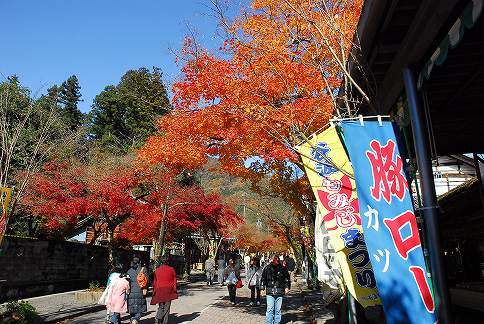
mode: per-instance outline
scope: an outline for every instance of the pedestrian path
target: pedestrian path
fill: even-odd
[[[226,297],[215,302],[197,317],[192,323],[221,323],[219,324],[244,323],[253,324],[265,322],[265,314],[266,306],[264,297],[262,297],[262,306],[249,306],[250,300],[250,292],[248,288],[244,287],[237,290],[237,303],[234,307]],[[282,310],[283,314],[282,323],[308,323],[308,319],[305,315],[303,306],[297,293],[294,293],[284,298]]]
[[[247,323],[251,324],[260,323],[265,323],[265,313],[266,309],[265,298],[263,295],[261,306],[250,306],[250,290],[246,287],[237,290],[237,305],[234,306],[229,302],[227,289],[223,286],[222,290],[223,296],[204,309],[199,316],[193,319],[193,323],[218,323],[222,324],[229,323]],[[307,289],[306,284],[301,279],[292,285],[293,287],[288,296],[284,297],[282,309],[282,318],[281,323],[310,323],[314,321],[322,324],[333,319],[333,314],[323,306],[324,302],[321,297],[321,293]]]
[[[179,290],[179,298],[172,303],[170,323],[238,324],[265,323],[265,297],[262,297],[262,306],[249,306],[250,300],[250,290],[246,287],[237,290],[238,303],[234,306],[229,302],[227,288],[219,285],[208,286],[202,281],[183,284]],[[35,298],[28,300],[48,323],[102,324],[106,313],[104,306],[76,301],[74,292],[65,293]],[[332,318],[332,314],[320,304],[321,294],[307,290],[301,280],[293,285],[289,295],[284,298],[282,310],[282,323],[310,323],[313,318],[318,319],[317,323],[323,323]],[[157,306],[148,305],[148,311],[139,324],[153,324]],[[126,315],[122,323],[128,323]],[[308,305],[308,301],[313,305],[312,310]],[[318,312],[313,312],[315,307]]]

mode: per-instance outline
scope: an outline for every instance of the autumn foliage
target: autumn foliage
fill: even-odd
[[[45,227],[54,232],[65,232],[84,218],[91,217],[95,225],[100,226],[99,230],[112,235],[125,220],[139,216],[148,212],[148,207],[136,199],[133,192],[139,184],[139,180],[130,168],[126,167],[110,165],[107,163],[103,166],[86,166],[76,163],[49,163],[44,166],[44,170],[33,175],[32,179],[29,184],[28,194],[24,197],[23,204],[28,207],[31,214],[45,218]]]
[[[79,222],[89,217],[93,220],[90,223],[101,233],[108,234],[110,242],[116,238],[123,238],[135,243],[143,242],[150,243],[158,237],[163,216],[163,209],[167,207],[168,238],[179,238],[199,232],[223,235],[226,230],[241,223],[240,217],[228,206],[223,203],[217,194],[206,195],[198,185],[183,186],[178,183],[175,173],[165,168],[157,167],[144,167],[134,163],[113,163],[105,159],[101,164],[82,165],[78,163],[50,163],[45,165],[43,171],[33,175],[28,192],[23,202],[33,216],[42,217],[45,221],[45,226],[51,233],[61,235],[70,231]]]
[[[352,85],[345,63],[349,55],[362,4],[362,0],[333,2],[290,0],[252,0],[250,8],[230,22],[225,17],[218,1],[214,1],[220,20],[220,25],[226,33],[225,41],[217,52],[212,53],[204,49],[192,38],[186,38],[178,62],[182,64],[182,77],[173,86],[173,110],[159,120],[160,131],[159,135],[151,137],[139,152],[141,158],[152,163],[161,163],[180,170],[199,168],[206,163],[208,157],[215,157],[220,163],[220,170],[250,180],[255,191],[259,194],[282,198],[295,211],[293,216],[310,225],[314,214],[311,204],[313,197],[307,180],[301,172],[297,174],[299,158],[294,149],[303,139],[327,125],[330,118],[345,113],[334,109],[336,101],[342,101],[349,107],[352,98],[340,97],[340,87]],[[261,189],[261,182],[270,178],[269,190]]]
[[[236,229],[233,234],[236,239],[233,247],[244,250],[249,253],[255,253],[280,252],[284,252],[288,251],[289,247],[288,243],[284,238],[284,236],[276,236],[272,233],[263,232],[256,227],[252,224],[243,224]]]
[[[207,194],[197,185],[183,186],[176,180],[179,174],[202,167],[210,156],[216,158],[224,172],[253,180],[253,188],[258,194],[282,198],[293,210],[290,214],[310,222],[312,195],[307,181],[297,170],[298,157],[293,149],[301,140],[324,127],[332,116],[342,112],[334,110],[340,87],[351,83],[344,63],[349,55],[363,0],[333,2],[297,0],[253,0],[249,9],[229,23],[219,6],[214,7],[227,37],[218,51],[213,54],[199,46],[194,38],[186,38],[178,62],[182,64],[182,76],[173,86],[173,110],[159,119],[159,132],[150,138],[138,152],[142,161],[151,164],[83,165],[76,163],[54,163],[46,165],[44,171],[34,175],[24,202],[31,214],[45,218],[47,227],[57,232],[68,229],[85,217],[92,217],[113,239],[116,234],[133,242],[161,241],[160,232],[168,239],[178,239],[196,232],[206,235],[231,231],[237,235],[239,247],[269,251],[286,250],[290,240],[299,225],[298,221],[284,222],[273,228],[271,236],[256,231],[249,225],[239,225],[244,221],[215,194]]]
[[[160,128],[162,135],[152,137],[140,152],[141,156],[151,162],[160,162],[182,168],[195,168],[205,164],[207,155],[216,155],[226,170],[236,174],[245,173],[244,160],[255,155],[266,160],[297,160],[297,156],[288,148],[298,143],[300,133],[309,135],[324,126],[333,114],[334,102],[333,91],[340,86],[343,76],[340,66],[341,57],[331,54],[336,50],[344,56],[349,52],[355,27],[359,16],[361,1],[344,2],[324,10],[316,10],[321,2],[293,0],[254,0],[250,10],[230,24],[223,19],[222,25],[226,27],[227,37],[219,52],[214,54],[200,48],[194,39],[186,38],[180,62],[184,62],[181,80],[173,85],[173,112],[160,119]]]
[[[235,227],[244,221],[231,208],[223,203],[219,195],[215,194],[206,195],[199,186],[191,186],[189,187],[180,187],[170,191],[171,197],[168,202],[167,225],[167,240],[171,241],[175,239],[179,240],[194,233],[213,236],[218,235],[224,236],[224,232]],[[167,198],[168,193],[154,192],[145,198],[151,208],[150,212],[129,220],[122,227],[121,236],[135,242],[150,242],[154,239],[158,238],[160,226],[163,219],[163,213],[161,209]]]

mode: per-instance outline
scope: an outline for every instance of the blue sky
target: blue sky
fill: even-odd
[[[129,69],[157,66],[163,69],[165,82],[170,85],[179,73],[171,50],[177,50],[181,47],[188,23],[197,33],[197,39],[207,48],[218,48],[221,41],[216,32],[216,18],[211,14],[208,0],[30,0],[0,0],[0,80],[4,80],[8,75],[17,74],[22,84],[30,88],[33,93],[43,93],[54,83],[59,84],[73,74],[78,76],[84,101],[80,105],[81,111],[89,111],[93,98],[107,85],[117,83],[122,75]],[[230,0],[231,8],[238,12],[241,1]]]

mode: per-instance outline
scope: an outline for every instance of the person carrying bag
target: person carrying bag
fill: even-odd
[[[236,291],[237,287],[242,287],[242,284],[240,276],[240,271],[235,267],[235,263],[233,259],[229,259],[229,265],[225,268],[224,273],[224,281],[226,284],[228,288],[230,302],[234,305],[236,304]]]
[[[251,292],[251,301],[249,305],[251,306],[255,305],[259,306],[261,303],[261,296],[260,281],[262,274],[262,270],[260,267],[260,262],[258,258],[252,258],[251,263],[247,271],[247,285]],[[257,294],[257,299],[256,297]]]

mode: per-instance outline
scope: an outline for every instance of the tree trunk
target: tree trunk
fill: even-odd
[[[297,246],[296,241],[295,243],[292,235],[291,235],[289,227],[285,227],[284,232],[287,241],[290,246],[294,252],[295,259],[297,266],[298,271],[303,268],[302,267],[304,257],[300,247]]]
[[[220,237],[218,244],[217,242],[217,246],[214,252],[214,256],[215,258],[219,258],[218,253],[221,245],[223,241],[223,236],[221,239]]]
[[[114,229],[108,226],[107,230],[108,232],[108,253],[110,269],[114,267],[114,259],[115,261],[114,254]]]
[[[189,278],[191,270],[191,241],[189,237],[184,239],[185,241],[185,248],[184,255],[185,259],[184,276],[188,278]]]
[[[160,260],[163,252],[165,242],[165,238],[167,229],[167,219],[168,205],[166,202],[163,207],[163,211],[162,220],[160,226],[160,230],[158,238],[157,242],[156,240],[155,251],[154,256],[156,261]]]

